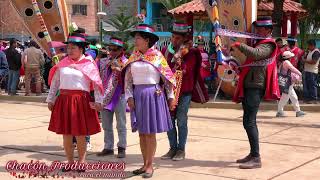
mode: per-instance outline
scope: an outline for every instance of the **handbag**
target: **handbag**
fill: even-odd
[[[282,65],[281,65],[279,74],[278,75],[278,80],[279,88],[282,94],[283,93],[288,94],[289,88],[292,84],[291,70],[289,68],[286,74],[283,74],[282,71]]]

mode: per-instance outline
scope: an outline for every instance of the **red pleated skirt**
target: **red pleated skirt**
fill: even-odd
[[[89,92],[78,90],[60,90],[60,94],[57,98],[54,105],[50,121],[48,130],[52,131],[58,134],[70,135],[77,136],[88,135],[92,135],[97,133],[101,131],[100,124],[99,125],[98,115],[96,110],[90,108],[89,102],[92,99]]]

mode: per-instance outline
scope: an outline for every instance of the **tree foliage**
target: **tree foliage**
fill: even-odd
[[[300,0],[300,2],[307,11],[308,12],[308,16],[305,18],[299,20],[300,36],[301,42],[302,42],[301,46],[304,48],[307,40],[312,38],[316,38],[317,35],[315,35],[319,32],[320,28],[320,8],[319,10],[320,2],[317,0]]]

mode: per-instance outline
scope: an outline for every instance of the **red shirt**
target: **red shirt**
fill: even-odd
[[[294,48],[290,50],[291,52],[295,54],[295,55],[294,57],[290,59],[291,64],[296,68],[298,68],[298,64],[300,60],[301,60],[304,53],[304,51],[298,47],[294,47]]]

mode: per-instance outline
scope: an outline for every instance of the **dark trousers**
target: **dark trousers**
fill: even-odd
[[[309,101],[313,100],[317,100],[317,86],[318,74],[309,72],[304,72],[303,86],[304,96],[304,100]]]
[[[264,90],[263,89],[251,88],[247,88],[249,89],[245,89],[244,95],[244,99],[242,103],[244,113],[243,114],[243,124],[244,128],[246,131],[249,141],[251,150],[250,149],[250,154],[255,157],[259,157],[260,156],[259,149],[259,134],[257,125],[256,120],[256,118],[260,103],[262,99],[264,94]]]

